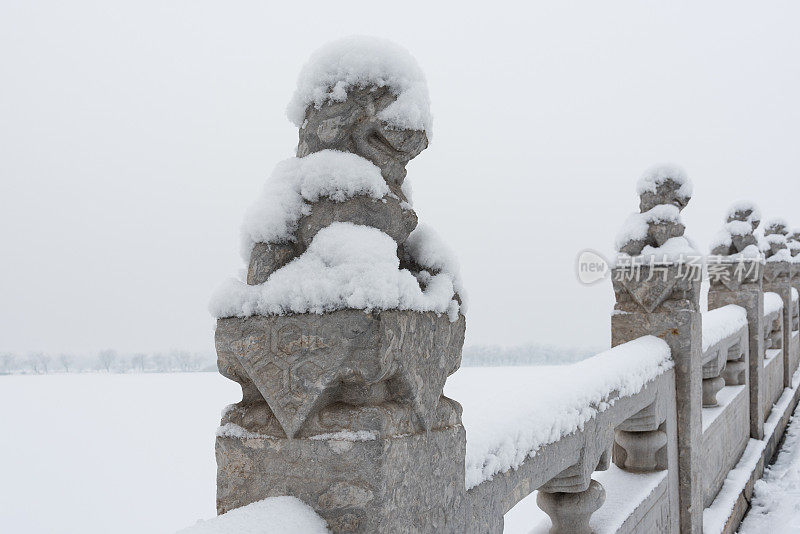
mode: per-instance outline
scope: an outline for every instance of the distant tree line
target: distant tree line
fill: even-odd
[[[154,353],[120,353],[110,348],[91,354],[82,354],[66,353],[52,354],[41,352],[32,352],[24,354],[16,354],[9,352],[0,352],[0,374],[40,374],[94,372],[117,373],[180,372],[216,371],[216,359],[214,354],[176,350]]]
[[[507,347],[488,345],[477,345],[465,347],[462,356],[462,366],[468,367],[495,366],[555,365],[560,365],[574,363],[597,354],[605,349],[597,347],[568,347],[544,344],[533,343],[526,345]]]
[[[36,352],[24,354],[0,353],[0,374],[37,374],[95,372],[118,373],[180,372],[216,371],[216,356],[212,353],[207,353],[173,350],[168,352],[123,354],[111,349],[106,349],[93,354],[75,354],[69,353],[51,354]],[[463,352],[462,365],[466,367],[486,366],[561,365],[579,361],[601,352],[603,348],[567,347],[543,344],[529,344],[510,347],[479,345],[466,347]]]

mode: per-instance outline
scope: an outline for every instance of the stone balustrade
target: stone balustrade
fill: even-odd
[[[670,463],[675,464],[677,452],[675,437],[675,374],[671,366],[666,366],[634,393],[622,395],[615,391],[595,405],[596,413],[576,430],[556,440],[538,447],[517,466],[494,474],[468,490],[467,495],[470,512],[468,530],[472,532],[502,532],[504,513],[538,489],[537,504],[550,516],[554,532],[589,532],[590,516],[603,504],[605,489],[592,475],[609,468],[612,461],[618,468],[634,473],[665,471]],[[657,506],[646,507],[647,513],[639,519],[653,525],[678,519],[669,515],[678,511],[665,502]],[[503,397],[504,392],[488,391],[463,399],[465,422],[471,409],[485,399]],[[636,349],[643,358],[646,354],[635,342],[603,353],[605,358],[624,358],[622,350]],[[467,434],[480,432],[481,428],[469,425]],[[594,359],[601,361],[599,356],[582,363],[591,364]]]
[[[576,373],[559,384],[561,392],[574,392],[575,376],[598,380],[581,383],[587,395],[561,407],[572,418],[556,419],[546,432],[532,430],[542,421],[523,417],[493,437],[473,477],[471,443],[491,418],[469,419],[472,412],[516,401],[501,383],[481,392],[462,387],[450,399],[448,387],[457,381],[466,326],[460,284],[444,259],[430,257],[441,247],[423,242],[404,184],[407,163],[427,147],[426,125],[389,124],[401,91],[358,72],[359,85],[344,85],[336,98],[305,102],[296,121],[301,131],[293,169],[317,158],[323,173],[363,172],[358,188],[346,181],[294,198],[297,214],[277,232],[257,226],[249,235],[247,280],[219,305],[216,339],[220,373],[242,385],[242,400],[224,411],[216,443],[219,514],[272,496],[295,496],[315,510],[333,532],[503,532],[505,514],[536,501],[551,534],[587,534],[593,531],[667,533],[734,532],[747,507],[753,483],[772,456],[798,398],[798,266],[785,224],[769,223],[764,246],[754,232],[761,222],[756,207],[742,203],[732,209],[707,261],[709,278],[708,313],[700,309],[703,257],[692,248],[679,215],[691,198],[691,184],[679,168],[655,167],[639,183],[640,204],[616,242],[620,256],[611,269],[615,306],[611,318],[611,350],[565,370]],[[323,302],[297,310],[298,297],[284,307],[269,290],[271,281],[316,253],[315,239],[352,236],[359,235],[386,243],[391,276],[402,276],[417,302],[427,302],[435,279],[445,302],[411,306]],[[613,510],[604,505],[606,494],[638,488],[633,494],[615,498]],[[656,367],[640,367],[654,352],[664,352]],[[541,387],[543,377],[533,368],[528,389]],[[311,184],[330,177],[316,174]]]
[[[709,335],[704,331],[704,349],[702,354],[703,392],[703,408],[718,406],[716,395],[726,385],[742,385],[746,383],[747,358],[749,347],[745,310],[735,305],[729,305],[725,307],[710,311],[703,316],[703,326],[709,323],[721,322],[726,326],[730,326],[731,332],[706,347],[705,339]]]
[[[773,308],[765,312],[763,329],[764,337],[764,394],[762,412],[765,418],[783,392],[786,361],[783,348],[784,340],[783,328],[784,324],[783,319],[784,313],[781,299],[774,293],[768,296],[772,296]]]

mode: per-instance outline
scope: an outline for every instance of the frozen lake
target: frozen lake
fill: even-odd
[[[200,519],[215,516],[215,481],[214,436],[222,407],[241,398],[239,386],[215,373],[168,374],[82,374],[34,376],[0,376],[0,425],[4,429],[0,441],[0,533],[171,533]]]

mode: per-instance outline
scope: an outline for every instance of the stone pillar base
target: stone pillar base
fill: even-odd
[[[217,477],[217,511],[221,513],[271,496],[294,495],[310,505],[325,519],[333,532],[393,532],[406,529],[423,532],[456,532],[464,530],[463,522],[465,495],[464,476],[465,430],[459,425],[408,435],[384,437],[369,433],[335,433],[306,438],[289,439],[251,434],[236,426],[223,427],[216,441]]]

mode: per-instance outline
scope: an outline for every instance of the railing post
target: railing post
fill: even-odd
[[[465,436],[459,403],[442,396],[445,379],[459,368],[465,329],[456,275],[440,256],[443,247],[428,235],[413,234],[418,219],[404,194],[405,165],[428,145],[425,130],[391,126],[379,114],[399,98],[387,85],[361,80],[359,86],[344,86],[345,98],[306,104],[296,158],[283,164],[280,179],[287,184],[270,207],[274,213],[255,212],[270,230],[249,231],[251,248],[248,281],[218,295],[216,343],[220,373],[241,385],[244,398],[224,411],[216,440],[218,513],[223,513],[270,496],[289,495],[301,499],[323,517],[333,532],[388,532],[400,529],[418,532],[464,532],[466,528]],[[385,243],[382,261],[389,265],[394,261],[422,281],[441,275],[447,295],[437,313],[403,303],[371,304],[369,288],[342,302],[329,297],[303,308],[303,298],[318,299],[322,290],[295,298],[290,308],[260,307],[269,282],[310,255],[314,243],[331,238],[342,247],[367,242],[373,255]],[[375,186],[345,193],[332,177],[350,175]],[[302,187],[297,175],[307,180],[314,192],[300,198]],[[351,51],[345,53],[370,56],[371,50]],[[321,182],[335,189],[317,191]],[[291,290],[293,285],[283,281],[283,290]]]
[[[621,255],[612,273],[616,302],[612,318],[612,347],[648,334],[663,338],[670,347],[675,365],[680,523],[680,533],[702,533],[703,493],[701,482],[700,453],[702,426],[702,390],[701,386],[702,328],[699,304],[701,275],[699,263],[689,262],[685,254],[697,256],[683,236],[684,227],[678,214],[691,197],[691,186],[682,170],[666,166],[653,169],[644,175],[639,183],[640,213],[632,215],[616,242]],[[646,447],[655,451],[661,440],[654,435]],[[626,448],[625,439],[618,439],[618,446]],[[674,253],[669,256],[663,254],[668,250]],[[683,253],[675,257],[676,249]]]
[[[784,304],[783,315],[783,359],[784,363],[783,380],[784,387],[791,387],[792,376],[795,370],[792,361],[792,311],[793,307],[791,291],[792,287],[792,256],[787,244],[788,231],[785,223],[779,219],[774,219],[768,223],[765,229],[765,237],[770,249],[766,252],[767,258],[764,275],[764,291],[777,293],[781,298]]]
[[[795,228],[790,234],[787,240],[787,244],[793,259],[791,269],[791,285],[800,296],[800,228]],[[798,306],[794,306],[794,312],[793,330],[800,330],[800,310]],[[800,352],[800,348],[795,349]]]
[[[712,248],[708,263],[709,283],[708,304],[709,310],[732,304],[738,305],[746,310],[748,325],[749,353],[748,360],[750,435],[752,439],[764,439],[764,419],[761,407],[764,393],[764,336],[763,257],[757,247],[754,231],[760,224],[759,210],[753,203],[739,202],[730,209],[725,226]],[[730,370],[726,375],[736,376],[739,367],[729,361]]]

